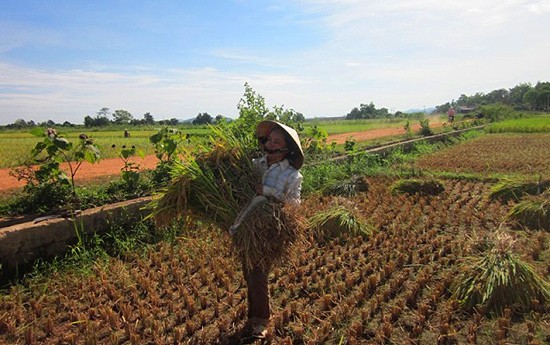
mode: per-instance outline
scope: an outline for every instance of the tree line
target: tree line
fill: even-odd
[[[534,87],[529,83],[521,83],[509,89],[497,89],[488,93],[478,92],[470,96],[462,94],[458,98],[435,107],[434,113],[446,113],[452,106],[456,109],[474,109],[484,105],[495,104],[501,104],[509,106],[515,110],[526,111],[550,111],[550,82],[538,82]],[[175,118],[157,121],[151,113],[145,113],[141,119],[135,118],[129,111],[121,109],[111,112],[109,108],[103,107],[94,116],[86,115],[84,119],[84,126],[88,128],[95,127],[105,127],[111,125],[165,125],[176,126],[182,122]],[[362,104],[358,107],[354,107],[344,118],[349,119],[368,119],[409,116],[400,111],[392,114],[387,108],[377,108],[372,101],[367,104]],[[12,123],[0,128],[13,128],[17,129],[33,127],[71,127],[78,126],[67,121],[56,123],[51,120],[36,124],[33,120],[27,121],[19,119]],[[198,125],[207,124],[217,124],[223,122],[228,122],[232,120],[220,114],[214,117],[205,112],[197,115],[190,123]],[[291,110],[275,107],[272,113],[283,118],[291,118],[299,122],[305,120],[304,114]],[[248,95],[254,93],[251,87],[246,82],[244,99]]]
[[[470,96],[463,94],[456,100],[450,101],[435,107],[434,113],[445,113],[452,107],[458,110],[463,109],[468,110],[475,109],[484,105],[497,104],[501,104],[509,106],[514,110],[525,111],[550,111],[550,82],[538,82],[534,87],[529,83],[521,83],[509,89],[501,88],[488,93],[478,92]],[[346,119],[367,119],[378,118],[399,117],[407,115],[399,111],[394,114],[390,113],[387,108],[377,108],[372,101],[368,104],[362,104],[358,107],[354,107],[346,116]]]

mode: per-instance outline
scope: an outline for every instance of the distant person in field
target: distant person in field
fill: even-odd
[[[452,123],[454,122],[454,120],[456,112],[454,108],[455,107],[451,107],[448,111],[447,113],[449,122]]]
[[[303,153],[297,132],[292,128],[274,121],[263,121],[256,127],[256,135],[259,141],[259,145],[264,153],[261,157],[253,160],[255,165],[259,167],[263,174],[262,183],[255,185],[256,196],[251,202],[239,215],[229,230],[232,235],[237,231],[243,220],[257,208],[268,200],[273,202],[300,204],[302,177],[299,170],[303,164]],[[246,333],[251,331],[254,338],[262,339],[267,336],[270,317],[270,302],[268,282],[268,276],[271,268],[266,269],[258,266],[249,270],[243,262],[243,273],[247,286],[248,318]]]

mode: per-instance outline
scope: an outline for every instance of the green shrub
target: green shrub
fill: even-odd
[[[512,118],[516,113],[513,108],[507,105],[497,103],[497,104],[484,105],[480,106],[479,111],[483,116],[486,119],[491,122],[499,121],[505,119]]]

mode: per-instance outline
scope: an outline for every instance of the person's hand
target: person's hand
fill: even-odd
[[[255,187],[255,191],[257,195],[263,195],[263,185],[261,184],[256,184]]]

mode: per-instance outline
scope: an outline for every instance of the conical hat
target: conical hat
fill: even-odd
[[[297,132],[292,128],[288,126],[278,122],[270,120],[266,120],[259,123],[256,128],[256,137],[267,137],[274,127],[279,127],[288,134],[291,139],[292,139],[297,150],[294,155],[292,163],[295,169],[299,169],[303,166],[304,156],[303,151],[301,146],[299,137]]]

